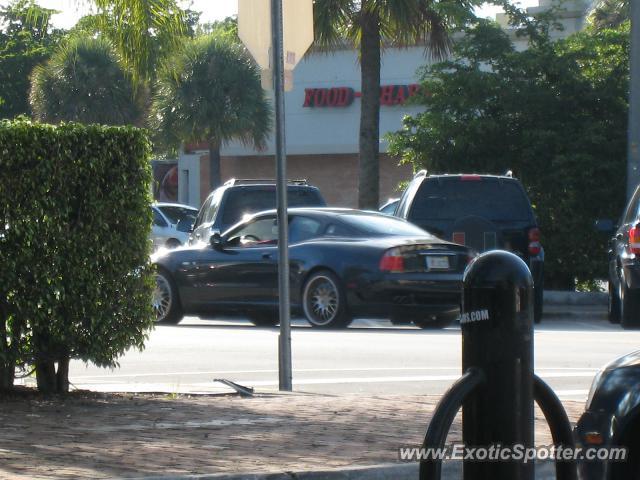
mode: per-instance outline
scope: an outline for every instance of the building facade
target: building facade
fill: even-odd
[[[305,179],[319,188],[330,205],[352,207],[357,205],[357,185],[360,108],[360,71],[357,51],[349,49],[326,52],[311,52],[299,63],[293,73],[293,89],[285,94],[287,177],[293,179]],[[417,114],[422,107],[407,104],[406,100],[418,91],[419,69],[429,63],[424,46],[413,46],[408,48],[388,48],[383,51],[381,72],[380,149],[380,202],[400,195],[398,184],[411,178],[412,168],[408,165],[399,165],[398,159],[388,156],[385,134],[401,129],[403,116]],[[264,151],[256,151],[237,143],[226,144],[222,150],[221,171],[223,180],[231,178],[275,178],[274,140],[272,136]],[[179,161],[179,201],[198,207],[210,191],[207,151],[194,148],[183,152]],[[565,36],[582,28],[588,5],[587,1],[577,0],[564,5],[565,13],[561,20],[565,28],[556,35]],[[549,8],[551,0],[543,0],[537,10]],[[505,17],[499,15],[497,20],[506,26]],[[517,48],[525,48],[526,44],[520,39]]]

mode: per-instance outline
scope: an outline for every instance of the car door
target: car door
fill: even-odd
[[[200,270],[204,284],[200,291],[200,302],[216,305],[225,309],[241,309],[248,306],[260,306],[275,305],[277,301],[277,223],[274,215],[255,218],[225,235],[221,249],[207,248],[208,252],[200,266]]]

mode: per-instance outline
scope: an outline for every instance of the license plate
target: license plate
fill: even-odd
[[[426,256],[426,265],[429,270],[433,270],[436,269],[440,270],[445,269],[449,269],[450,267],[449,262],[449,258],[446,256]]]

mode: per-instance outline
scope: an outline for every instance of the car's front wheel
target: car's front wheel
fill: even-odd
[[[306,281],[303,290],[302,298],[303,310],[306,318],[312,327],[329,329],[334,328],[343,328],[349,325],[352,319],[348,312],[345,295],[339,279],[336,275],[329,271],[324,270],[313,273]]]
[[[163,270],[159,270],[156,274],[156,286],[153,292],[152,299],[152,303],[156,318],[156,323],[173,324],[178,324],[183,317],[183,313],[175,284],[169,274]]]
[[[181,246],[181,242],[178,240],[174,238],[170,238],[165,244],[166,248],[170,249],[174,249],[179,247]]]

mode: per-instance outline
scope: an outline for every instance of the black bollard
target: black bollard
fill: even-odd
[[[463,440],[466,447],[471,448],[477,447],[521,449],[534,447],[533,348],[533,281],[527,265],[517,255],[504,251],[493,251],[476,257],[464,275],[463,307],[461,316],[463,373],[472,367],[484,372],[485,382],[463,402]],[[495,480],[533,480],[535,474],[533,461],[476,461],[464,459],[464,480],[490,479]]]

